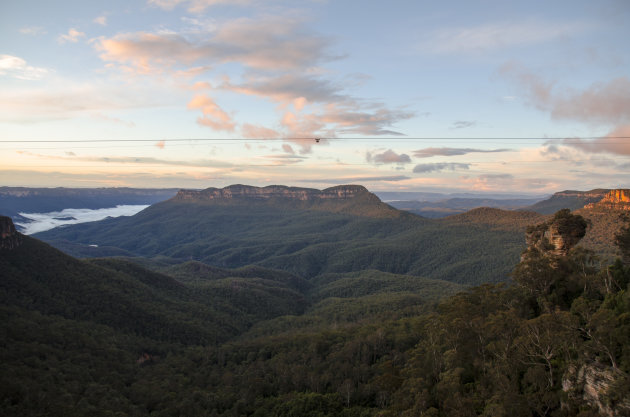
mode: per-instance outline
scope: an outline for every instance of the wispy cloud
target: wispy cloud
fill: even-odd
[[[121,123],[131,127],[130,122],[116,119],[105,115],[108,111],[125,109],[157,107],[163,105],[164,99],[153,90],[140,86],[134,89],[130,89],[126,87],[112,87],[97,83],[87,84],[60,79],[56,79],[56,86],[46,89],[18,90],[7,90],[0,94],[0,121],[6,121],[12,123],[30,123],[51,120],[61,120],[84,116],[93,117],[110,122]]]
[[[354,183],[377,182],[396,182],[403,181],[411,179],[411,177],[405,176],[366,176],[364,177],[356,177],[334,178],[312,179],[302,179],[296,181],[303,183],[311,183],[334,184],[350,184]]]
[[[19,154],[36,157],[44,159],[57,160],[87,162],[111,164],[156,165],[173,166],[215,168],[221,168],[232,167],[235,165],[225,161],[208,159],[186,160],[173,160],[149,157],[129,157],[107,156],[84,156],[70,155],[66,152],[66,156],[48,155],[35,153],[27,151],[18,151]]]
[[[414,151],[413,156],[419,158],[427,158],[435,156],[454,156],[465,155],[471,153],[491,153],[508,152],[512,149],[493,149],[489,150],[470,148],[447,148],[449,147],[437,148],[431,147]]]
[[[593,153],[606,153],[630,156],[630,124],[617,127],[606,136],[592,140],[585,140],[578,138],[568,138],[560,142],[563,145],[578,149],[584,152]],[[550,146],[554,146],[553,142]]]
[[[99,112],[91,113],[91,117],[100,120],[126,126],[131,128],[135,127],[135,123],[131,121],[126,121],[119,118],[113,117],[103,114]]]
[[[426,164],[419,164],[414,167],[413,172],[416,173],[426,173],[447,171],[466,170],[470,169],[470,164],[462,163],[428,163]]]
[[[183,5],[187,5],[187,10],[193,13],[203,13],[208,7],[223,5],[248,5],[252,3],[252,0],[148,0],[148,4],[152,4],[165,10],[171,10],[181,4]]]
[[[304,160],[308,159],[307,157],[293,154],[276,154],[272,155],[267,155],[263,157],[271,161],[272,161],[274,165],[291,165],[303,162]]]
[[[24,27],[19,29],[19,32],[26,35],[36,36],[46,34],[47,32],[43,27],[37,26],[32,26],[28,27]]]
[[[588,29],[589,25],[581,22],[524,21],[526,22],[509,22],[493,23],[475,26],[455,27],[440,29],[430,34],[418,44],[421,51],[440,54],[455,54],[484,52],[499,49],[538,44],[580,33]]]
[[[366,152],[366,158],[367,162],[378,164],[393,164],[391,163],[400,164],[412,163],[409,155],[403,153],[399,154],[390,149],[389,149],[381,153],[376,153]]]
[[[465,121],[461,120],[459,121],[455,121],[451,127],[451,129],[460,129],[472,127],[476,125],[476,121]]]
[[[37,80],[42,78],[49,73],[49,70],[45,68],[40,68],[28,65],[26,61],[19,57],[8,55],[0,55],[0,76],[4,75],[23,80]]]
[[[140,73],[157,72],[183,64],[190,65],[194,63],[211,64],[236,62],[248,68],[267,70],[284,70],[309,67],[324,59],[334,59],[325,53],[325,49],[330,43],[326,38],[308,33],[303,28],[303,20],[289,17],[270,17],[261,19],[240,18],[217,25],[216,30],[204,33],[205,36],[187,37],[179,33],[156,33],[146,32],[126,33],[110,38],[100,38],[95,41],[95,46],[103,60],[131,66]]]
[[[78,42],[80,38],[82,38],[86,36],[84,32],[81,32],[73,28],[69,29],[67,34],[63,34],[58,37],[57,40],[60,44],[66,43],[68,42],[72,43],[76,43]]]
[[[267,128],[263,126],[253,125],[248,123],[244,123],[241,129],[241,133],[245,138],[254,139],[270,139],[279,138],[283,136],[277,131],[273,129]]]
[[[382,103],[354,97],[345,91],[346,85],[327,78],[319,65],[340,58],[327,52],[332,41],[306,29],[305,20],[287,15],[266,17],[258,19],[242,18],[206,25],[195,25],[195,33],[151,32],[124,33],[110,38],[100,38],[92,42],[103,60],[124,72],[142,75],[178,74],[183,73],[197,75],[225,64],[239,64],[244,71],[236,83],[226,77],[214,88],[262,98],[276,105],[279,121],[272,127],[244,123],[241,127],[243,137],[260,138],[282,137],[289,141],[299,138],[335,137],[341,134],[380,135],[402,135],[393,128],[396,123],[413,117],[414,113],[403,108],[390,108]],[[205,109],[203,118],[198,119],[198,123],[216,130],[234,131],[239,124],[217,102],[202,103],[197,95],[189,104],[189,108]],[[312,142],[294,141],[305,154],[311,151]],[[182,2],[152,2],[163,7],[174,7]],[[212,88],[208,82],[203,87]]]
[[[107,26],[107,17],[106,15],[102,15],[97,17],[93,20],[93,22],[102,26]]]
[[[528,70],[518,63],[508,63],[501,68],[501,74],[517,82],[524,89],[528,102],[541,110],[548,112],[553,119],[562,120],[570,120],[588,123],[603,124],[630,123],[630,79],[626,77],[619,77],[606,82],[595,83],[582,91],[567,89],[561,90],[554,81],[545,80],[540,76]]]

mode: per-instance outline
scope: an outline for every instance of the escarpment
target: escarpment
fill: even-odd
[[[356,185],[341,185],[320,190],[316,189],[275,185],[259,187],[238,184],[220,188],[209,188],[202,190],[181,190],[169,201],[176,203],[191,203],[215,205],[246,205],[253,208],[262,205],[281,208],[308,209],[340,213],[345,213],[369,217],[396,217],[409,216],[409,214],[400,211],[384,203],[375,195],[362,186]]]
[[[19,246],[22,242],[22,236],[16,229],[10,217],[0,216],[0,249],[13,249]]]
[[[615,189],[607,193],[604,198],[597,202],[593,203],[587,204],[584,208],[588,210],[615,210],[630,211],[630,189]]]

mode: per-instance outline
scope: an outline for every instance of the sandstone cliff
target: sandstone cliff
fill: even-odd
[[[598,202],[589,204],[584,207],[585,209],[598,210],[617,210],[630,211],[630,189],[615,189],[606,194],[603,199]]]
[[[600,364],[594,363],[587,365],[583,365],[579,367],[571,366],[563,376],[562,383],[563,391],[571,398],[579,400],[583,400],[598,410],[601,415],[609,417],[626,416],[630,415],[630,398],[622,399],[618,401],[611,401],[607,394],[613,384],[618,380],[622,380],[623,373],[613,368],[604,366]]]
[[[180,190],[174,198],[176,200],[223,200],[244,199],[265,200],[278,199],[308,201],[312,201],[332,199],[346,199],[355,198],[359,196],[372,196],[376,201],[380,201],[376,196],[370,193],[365,187],[356,185],[346,185],[328,188],[324,190],[273,185],[265,187],[257,187],[238,184],[219,189],[217,188],[209,188],[201,191],[189,190]]]
[[[604,259],[612,261],[619,255],[617,249],[614,244],[614,236],[619,232],[621,227],[625,225],[624,216],[630,216],[630,189],[615,189],[608,192],[603,199],[598,202],[589,204],[582,209],[576,211],[576,213],[581,215],[588,220],[591,225],[584,239],[581,244],[594,250]]]
[[[254,207],[261,204],[286,208],[310,209],[333,212],[347,213],[371,217],[397,217],[406,216],[410,214],[399,211],[384,203],[375,195],[362,186],[356,185],[342,185],[320,190],[315,189],[274,185],[263,187],[258,187],[238,184],[221,188],[210,188],[203,190],[181,190],[169,201],[179,203],[189,202],[221,205],[240,204],[248,204]]]
[[[22,235],[16,231],[16,229],[10,217],[0,216],[0,249],[13,249],[17,247],[21,244],[22,240]]]
[[[562,257],[567,256],[569,250],[579,243],[586,233],[587,223],[582,217],[572,215],[567,208],[558,212],[551,220],[536,226],[528,228],[526,232],[526,242],[529,249],[535,249],[543,253],[547,253],[556,257]]]

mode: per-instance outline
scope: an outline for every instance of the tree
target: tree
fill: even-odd
[[[622,258],[622,262],[626,265],[630,265],[630,217],[626,216],[624,220],[629,224],[621,229],[615,236],[615,244],[621,252]]]

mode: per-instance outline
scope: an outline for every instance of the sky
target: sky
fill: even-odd
[[[405,1],[162,0],[50,1],[0,1],[0,186],[196,188],[221,187],[237,183],[261,186],[277,184],[321,189],[340,184],[361,184],[374,191],[504,192],[543,195],[566,189],[630,188],[630,2],[626,0],[513,2],[501,0]]]

